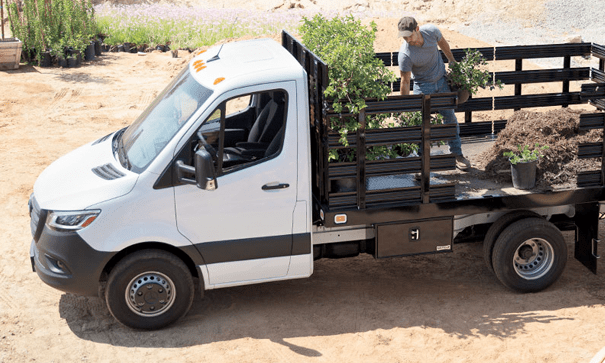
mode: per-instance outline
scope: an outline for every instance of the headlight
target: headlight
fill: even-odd
[[[49,212],[46,223],[50,228],[59,231],[76,231],[85,228],[95,221],[101,210],[91,210],[89,211],[54,212]]]

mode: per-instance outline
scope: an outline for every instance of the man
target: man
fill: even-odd
[[[401,76],[400,93],[408,96],[410,89],[410,80],[413,74],[414,84],[413,90],[414,94],[430,94],[451,92],[447,83],[444,63],[438,48],[442,50],[451,65],[455,63],[449,44],[436,26],[429,24],[419,27],[414,17],[402,17],[398,23],[399,37],[403,37],[404,41],[399,51],[398,60]],[[451,153],[456,155],[456,168],[466,172],[471,166],[470,161],[464,157],[462,153],[458,122],[453,109],[439,111],[444,116],[444,124],[456,124],[457,130],[455,139],[448,142]]]

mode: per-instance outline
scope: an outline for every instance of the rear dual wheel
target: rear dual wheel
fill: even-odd
[[[486,265],[491,272],[494,272],[492,259],[494,246],[497,239],[506,228],[513,223],[524,218],[539,217],[539,215],[531,211],[523,210],[511,212],[502,216],[490,226],[484,239],[483,246],[483,254]]]
[[[503,230],[494,243],[492,258],[492,263],[495,274],[502,283],[509,288],[523,292],[535,292],[545,289],[557,280],[564,270],[567,259],[567,247],[559,229],[551,223],[541,218],[525,218],[511,224]]]

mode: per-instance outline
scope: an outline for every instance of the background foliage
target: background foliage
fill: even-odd
[[[243,9],[215,9],[199,7],[183,7],[160,4],[114,5],[107,3],[95,6],[95,15],[100,32],[107,35],[104,42],[109,45],[116,45],[126,43],[133,43],[139,46],[147,45],[151,47],[169,44],[172,49],[196,48],[213,45],[220,41],[247,36],[265,36],[271,34],[279,34],[283,28],[290,31],[296,31],[300,25],[301,18],[310,12],[301,11],[275,12],[265,12]]]
[[[76,50],[82,51],[97,34],[97,27],[94,18],[94,11],[91,0],[23,0],[22,12],[19,12],[19,3],[15,0],[8,3],[8,11],[11,33],[23,42],[23,53],[26,61],[40,61],[42,52],[50,50],[57,55],[63,52],[65,47],[71,47]]]

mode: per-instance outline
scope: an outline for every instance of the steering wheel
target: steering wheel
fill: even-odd
[[[212,158],[215,163],[217,160],[217,154],[218,154],[215,148],[207,142],[200,129],[199,131],[198,129],[197,134],[198,138],[205,150],[209,152]]]

